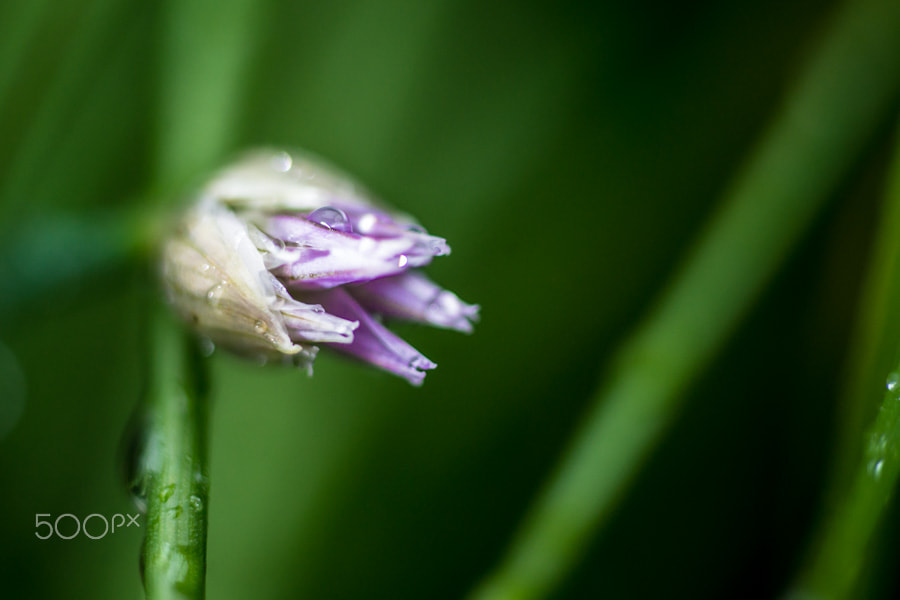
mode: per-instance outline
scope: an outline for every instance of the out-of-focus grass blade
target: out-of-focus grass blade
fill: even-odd
[[[747,161],[724,200],[658,304],[617,356],[595,395],[594,406],[551,480],[527,517],[500,566],[470,596],[478,600],[546,598],[573,566],[598,527],[603,524],[678,409],[683,392],[715,355],[859,153],[894,105],[900,81],[900,7],[894,0],[869,0],[844,4],[764,137]]]
[[[265,10],[268,3],[249,0],[232,0],[224,2],[209,0],[169,0],[163,3],[162,34],[159,68],[159,115],[156,166],[157,185],[165,190],[186,184],[203,171],[210,168],[232,148],[236,127],[247,92],[248,67],[257,43],[260,16]]]
[[[27,203],[30,187],[37,179],[45,176],[46,165],[44,158],[50,154],[59,132],[66,128],[66,120],[72,116],[73,99],[79,97],[78,90],[86,83],[85,73],[89,73],[98,61],[103,47],[111,36],[116,36],[115,26],[126,16],[122,4],[116,0],[96,0],[88,5],[77,31],[66,51],[52,83],[42,99],[10,164],[0,185],[0,209],[5,213],[21,207]]]
[[[3,34],[0,38],[0,107],[3,106],[18,71],[26,65],[26,50],[47,9],[50,4],[49,0],[35,0],[30,2],[7,2],[0,5],[0,30]]]

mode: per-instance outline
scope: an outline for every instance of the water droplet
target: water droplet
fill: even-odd
[[[329,229],[346,233],[350,233],[352,229],[350,222],[346,214],[341,210],[335,207],[325,206],[312,211],[307,217],[307,219]]]
[[[888,391],[898,391],[898,384],[900,384],[900,373],[893,372],[889,374],[886,383],[886,387]]]
[[[867,471],[874,479],[878,480],[881,476],[883,469],[884,463],[884,459],[873,459],[868,463],[867,467]]]
[[[885,454],[888,448],[888,441],[887,436],[883,435],[878,436],[872,436],[868,444],[869,452],[876,453],[881,455]]]
[[[279,152],[273,157],[272,162],[273,167],[276,171],[283,172],[288,172],[292,167],[293,161],[291,156],[285,152]]]
[[[160,501],[164,503],[168,501],[171,498],[175,491],[175,483],[166,486],[162,488],[159,494]]]
[[[224,280],[218,284],[211,287],[207,293],[207,301],[213,306],[218,306],[226,292],[228,284]]]
[[[131,499],[133,503],[139,512],[146,514],[147,510],[147,495],[145,487],[142,483],[136,483],[130,487],[128,491]]]
[[[422,226],[414,224],[409,224],[411,225],[407,225],[405,229],[409,232],[419,234],[427,234],[426,230]]]
[[[398,267],[401,268],[405,267],[408,263],[408,257],[405,255],[400,255],[398,262]]]
[[[260,320],[256,320],[254,326],[256,332],[259,333],[264,333],[268,330],[268,326],[267,325],[264,321]]]
[[[201,265],[199,270],[204,273],[209,271],[211,269],[211,265],[207,263],[205,263]]]
[[[366,213],[360,217],[357,223],[357,229],[359,233],[366,234],[370,233],[374,228],[377,223],[377,218],[375,214],[371,213]]]
[[[191,495],[189,500],[192,508],[196,511],[201,511],[203,506],[203,502],[200,497],[195,495]]]
[[[200,353],[205,357],[211,357],[215,350],[215,345],[213,341],[207,337],[202,337],[199,339]]]
[[[122,478],[134,504],[140,512],[146,513],[149,493],[149,478],[159,473],[159,443],[157,437],[152,435],[150,428],[150,417],[145,403],[138,403],[133,411],[124,431],[119,458]]]

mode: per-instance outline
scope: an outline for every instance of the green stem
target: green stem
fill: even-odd
[[[846,2],[787,98],[784,106],[726,195],[721,205],[653,311],[617,355],[603,385],[595,393],[591,410],[560,464],[517,533],[505,559],[469,597],[473,600],[522,600],[546,597],[576,563],[595,531],[605,522],[645,459],[679,409],[683,393],[721,347],[834,188],[895,104],[900,80],[900,5],[896,0],[859,0]]]
[[[857,368],[858,379],[847,399],[860,408],[852,408],[858,419],[851,424],[856,428],[856,444],[851,446],[845,441],[838,465],[854,460],[854,471],[848,474],[838,469],[831,509],[819,532],[806,568],[789,596],[795,598],[839,599],[852,597],[877,523],[888,506],[900,474],[900,365],[897,360],[900,328],[895,317],[890,316],[888,306],[895,306],[900,294],[900,185],[900,142],[895,151],[891,183],[882,220],[870,277],[870,293],[864,305],[873,309],[874,314],[863,320],[863,339],[871,342],[863,354],[868,360]],[[873,368],[884,363],[890,365],[881,372],[880,389],[884,389],[886,376],[888,388],[868,435],[863,437],[862,409],[868,411],[877,392],[870,389]],[[877,333],[871,318],[882,318]],[[893,366],[894,373],[884,375]]]
[[[147,508],[146,536],[142,553],[146,596],[149,600],[204,599],[206,555],[208,488],[207,441],[208,407],[204,365],[193,339],[189,338],[161,307],[154,315],[152,331],[151,378],[144,403],[143,444],[139,457],[138,472],[139,489]]]

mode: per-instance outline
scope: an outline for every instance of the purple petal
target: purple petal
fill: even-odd
[[[374,206],[365,206],[350,204],[345,206],[336,201],[335,206],[341,210],[348,218],[354,232],[360,234],[378,238],[397,237],[409,234],[427,235],[427,231],[411,217],[400,213],[392,213]]]
[[[283,310],[282,315],[291,340],[295,342],[325,342],[346,344],[353,341],[353,332],[359,324],[352,321],[348,321],[327,313],[321,306],[313,305],[303,309]]]
[[[278,215],[258,223],[271,241],[267,244],[255,239],[258,248],[267,252],[266,266],[291,289],[308,290],[325,289],[348,283],[366,281],[403,272],[407,269],[427,265],[434,256],[449,253],[445,240],[417,232],[407,232],[396,237],[378,238],[339,231],[299,216]]]
[[[455,294],[440,287],[418,271],[411,271],[396,275],[378,279],[362,284],[347,288],[357,301],[367,310],[389,317],[418,322],[468,333],[472,332],[472,323],[478,319],[479,306],[467,304],[459,299]]]
[[[412,385],[421,385],[425,376],[424,370],[434,369],[436,365],[399,337],[392,333],[377,321],[343,288],[337,288],[328,291],[305,294],[303,299],[316,302],[322,305],[328,313],[347,320],[359,322],[359,327],[354,333],[353,342],[349,344],[329,345],[333,348],[407,379]]]

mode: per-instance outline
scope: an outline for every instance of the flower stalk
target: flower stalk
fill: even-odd
[[[136,490],[139,503],[146,503],[146,536],[142,550],[141,563],[147,600],[196,600],[204,598],[209,480],[207,458],[208,402],[205,365],[195,340],[184,332],[161,306],[154,311],[152,323],[151,375],[144,400],[143,413],[143,428],[140,432],[141,444],[138,455]]]

